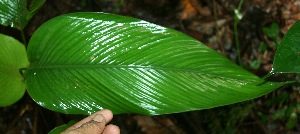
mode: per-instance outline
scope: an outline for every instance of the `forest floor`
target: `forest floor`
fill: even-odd
[[[48,20],[62,14],[73,12],[84,12],[89,11],[114,13],[137,18],[180,31],[195,38],[215,50],[257,75],[262,77],[268,73],[272,68],[273,59],[277,44],[278,44],[291,25],[300,19],[300,0],[245,0],[239,9],[240,0],[233,0],[229,1],[223,0],[96,0],[53,0],[46,2],[33,18],[25,29],[26,38],[29,39],[36,29],[42,24]],[[115,115],[111,123],[118,125],[124,134],[140,133],[151,134],[186,134],[191,133],[195,134],[226,133],[246,134],[259,133],[263,134],[292,133],[300,133],[300,103],[299,86],[285,86],[277,90],[254,100],[216,108],[198,111],[155,116],[147,116],[132,114]],[[47,133],[55,127],[67,123],[72,119],[80,119],[84,116],[66,115],[50,111],[39,106],[26,94],[23,98],[14,105],[0,109],[0,133],[14,134],[15,133],[25,134],[30,133]],[[11,28],[5,27],[0,27],[1,33],[20,38],[19,32]],[[289,74],[287,75],[276,75],[271,78],[275,81],[280,81],[284,79],[294,78],[299,79],[297,75]],[[235,36],[238,32],[238,38],[241,57],[241,61],[238,58]],[[235,20],[235,10],[240,15],[241,21]],[[236,23],[237,32],[233,30]]]

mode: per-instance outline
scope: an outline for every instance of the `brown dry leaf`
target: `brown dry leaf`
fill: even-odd
[[[300,12],[296,14],[294,16],[295,21],[296,20],[300,20]]]
[[[192,18],[197,14],[197,11],[194,7],[190,1],[191,0],[183,0],[181,4],[183,10],[182,11],[179,15],[181,20],[184,20]]]
[[[291,26],[295,23],[296,23],[296,21],[300,19],[300,14],[298,10],[299,8],[300,10],[300,3],[288,1],[285,5],[281,7],[281,12],[284,24],[285,25],[281,28],[281,32],[284,34],[286,33]]]
[[[210,16],[211,14],[211,13],[208,7],[206,5],[205,7],[200,4],[198,0],[182,0],[181,6],[183,10],[180,14],[180,19],[184,20],[186,19],[190,19],[196,16],[197,12],[198,13],[202,16]]]

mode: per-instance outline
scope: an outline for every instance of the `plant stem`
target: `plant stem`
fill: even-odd
[[[243,67],[240,53],[240,47],[239,43],[238,34],[237,28],[238,22],[235,21],[234,24],[234,28],[235,42],[237,53],[237,57],[238,63],[241,67],[242,65]]]
[[[240,52],[240,46],[238,37],[238,33],[237,26],[240,21],[242,18],[240,14],[240,12],[242,5],[244,1],[245,0],[240,0],[238,7],[236,10],[238,11],[236,12],[235,12],[234,27],[234,35],[236,47],[237,53],[237,57],[238,63],[242,68],[243,66]]]
[[[240,0],[240,2],[237,9],[239,12],[241,8],[244,1],[245,0]]]
[[[262,79],[266,79],[274,74],[275,74],[273,68],[269,73],[262,78]]]
[[[25,45],[26,47],[27,43],[24,32],[23,30],[19,30],[21,31],[22,40],[24,45]]]

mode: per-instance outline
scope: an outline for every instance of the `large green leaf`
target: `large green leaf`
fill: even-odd
[[[25,91],[25,83],[23,77],[20,73],[19,69],[21,68],[28,67],[29,65],[25,48],[23,44],[11,37],[1,34],[0,35],[0,106],[7,106],[12,104],[18,100],[22,97]]]
[[[31,0],[31,2],[32,3],[28,4],[28,0],[0,0],[0,24],[6,26],[10,26],[16,28],[20,30],[24,29],[28,22],[37,10],[38,9],[42,6],[45,1],[46,0]],[[27,9],[27,4],[29,5],[28,7]]]
[[[283,39],[280,43],[275,54],[273,66],[271,73],[300,73],[300,21],[297,21],[288,31],[285,35]]]
[[[26,73],[26,82],[29,94],[39,104],[49,109],[65,113],[82,114],[88,114],[103,108],[111,109],[115,114],[122,113],[135,113],[151,115],[172,113],[210,108],[247,100],[266,94],[279,87],[281,83],[266,82],[262,79],[239,67],[218,53],[192,38],[180,32],[153,24],[142,20],[110,14],[100,13],[74,13],[57,17],[43,24],[33,35],[28,47],[28,56],[31,64]]]

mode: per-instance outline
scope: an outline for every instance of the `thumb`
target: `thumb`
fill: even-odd
[[[63,134],[97,134],[102,133],[105,127],[106,123],[105,118],[100,114],[96,114],[91,120],[83,124],[79,127],[78,128],[70,129],[62,133]]]

